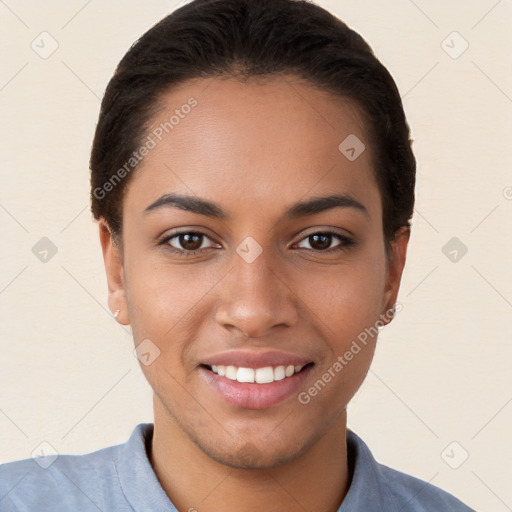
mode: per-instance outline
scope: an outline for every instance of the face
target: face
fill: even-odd
[[[112,310],[121,310],[118,321],[131,324],[135,345],[145,347],[141,367],[155,394],[155,423],[176,424],[207,456],[234,467],[272,467],[294,459],[312,447],[342,420],[346,407],[368,371],[376,343],[375,326],[390,321],[386,313],[396,300],[409,232],[400,232],[387,262],[383,235],[381,197],[372,172],[371,145],[355,104],[282,77],[261,83],[231,79],[205,79],[187,83],[167,94],[147,133],[156,142],[140,163],[127,188],[123,204],[122,259],[111,244],[106,223],[100,222]],[[367,147],[355,160],[339,150],[340,143],[353,134]],[[178,108],[180,120],[161,134],[162,126]],[[182,108],[192,96],[197,103],[191,108]]]

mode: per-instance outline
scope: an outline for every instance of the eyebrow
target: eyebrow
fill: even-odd
[[[369,215],[367,209],[364,205],[347,194],[336,194],[332,195],[314,198],[313,198],[303,202],[299,202],[292,206],[286,213],[286,217],[293,218],[316,214],[336,207],[347,208],[352,208],[360,211],[367,216]]]
[[[224,219],[228,217],[227,213],[218,205],[210,201],[196,197],[174,193],[162,195],[154,202],[144,209],[144,214],[162,208],[175,208],[210,217]],[[286,217],[291,218],[312,215],[338,207],[345,208],[352,208],[357,210],[368,216],[368,210],[364,205],[347,194],[333,194],[333,195],[318,197],[296,203],[289,208],[285,213]]]
[[[226,218],[227,216],[221,207],[207,200],[195,197],[173,193],[169,194],[165,194],[160,197],[154,202],[145,208],[144,212],[150,212],[164,207],[171,208],[176,208],[214,218]]]

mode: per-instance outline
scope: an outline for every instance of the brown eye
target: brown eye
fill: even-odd
[[[333,234],[327,233],[316,233],[310,235],[306,237],[301,241],[299,245],[301,247],[318,251],[324,251],[331,248],[331,245],[333,241]],[[309,247],[302,245],[305,241]],[[337,234],[335,238],[340,238]]]
[[[307,236],[299,242],[298,246],[301,248],[307,249],[318,252],[331,252],[344,250],[355,243],[349,238],[339,233],[331,232],[318,232]]]
[[[196,250],[200,248],[202,244],[202,235],[194,233],[184,234],[179,235],[178,239],[180,244],[182,248],[189,250]]]
[[[308,237],[310,245],[313,249],[318,250],[324,250],[329,249],[332,242],[332,235],[319,233],[321,234],[315,234]]]
[[[166,240],[169,245],[175,249],[179,251],[194,251],[202,249],[208,246],[208,242],[209,238],[205,235],[201,233],[191,232],[186,232],[180,233],[170,237]]]

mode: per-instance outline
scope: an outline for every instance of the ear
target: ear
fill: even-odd
[[[108,287],[108,306],[113,313],[119,310],[117,321],[124,325],[130,325],[126,299],[124,276],[123,258],[120,249],[115,243],[110,229],[105,219],[101,218],[98,223],[99,227],[99,233],[107,279]]]
[[[394,239],[390,244],[390,249],[389,258],[387,266],[387,274],[385,291],[383,297],[383,311],[381,317],[383,324],[386,325],[392,321],[394,315],[390,315],[390,310],[395,306],[400,286],[401,279],[406,259],[407,248],[410,237],[410,227],[402,227],[397,232]],[[397,306],[397,311],[400,309]]]

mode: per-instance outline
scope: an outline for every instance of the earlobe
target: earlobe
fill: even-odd
[[[402,227],[396,233],[395,239],[391,242],[390,247],[389,259],[387,267],[387,275],[385,292],[383,296],[383,320],[384,326],[392,321],[394,315],[389,313],[395,306],[397,299],[402,275],[405,264],[407,248],[410,237],[410,227]],[[402,308],[396,308],[397,311]]]
[[[124,279],[124,274],[123,259],[119,248],[114,242],[111,229],[105,219],[102,218],[98,221],[100,241],[102,248],[104,262],[108,287],[108,305],[114,316],[118,322],[124,325],[129,325],[129,319],[126,298],[126,293]]]

